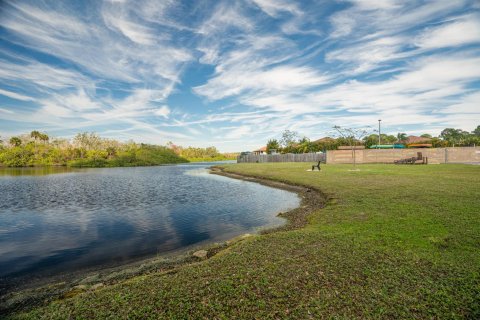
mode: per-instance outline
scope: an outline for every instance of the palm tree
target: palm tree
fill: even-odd
[[[399,141],[403,141],[407,139],[407,134],[405,133],[397,133],[397,138]]]
[[[48,142],[49,140],[49,136],[45,133],[40,133],[39,135],[39,139],[44,143]]]
[[[20,146],[22,142],[20,138],[16,137],[11,137],[9,141],[12,146],[16,146],[16,147]]]
[[[41,134],[39,131],[35,130],[33,131],[31,131],[30,135],[33,139],[34,138],[35,141],[40,138]]]

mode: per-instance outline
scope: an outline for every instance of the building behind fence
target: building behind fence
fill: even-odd
[[[418,152],[421,152],[423,157],[428,157],[428,163],[432,164],[449,163],[480,163],[480,147],[454,147],[450,148],[424,148],[402,149],[373,149],[355,150],[356,157],[356,163],[360,164],[365,163],[392,163],[396,160],[414,157],[416,157]],[[353,154],[352,150],[331,150],[325,153],[283,154],[263,154],[259,155],[251,154],[237,156],[237,163],[255,163],[278,162],[306,162],[317,163],[318,161],[325,162],[329,164],[342,164],[353,163]]]
[[[326,154],[322,153],[312,153],[294,154],[288,153],[290,154],[263,154],[257,155],[255,154],[241,155],[237,157],[237,163],[255,163],[278,162],[310,162],[314,163],[320,161],[325,163],[325,158]]]

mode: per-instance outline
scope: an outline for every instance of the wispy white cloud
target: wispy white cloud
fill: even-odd
[[[35,99],[29,96],[28,96],[14,92],[1,89],[0,90],[0,95],[3,95],[13,99],[24,101],[34,101]]]
[[[470,16],[463,17],[450,23],[445,24],[432,28],[426,29],[417,39],[415,43],[418,46],[425,49],[431,49],[458,46],[475,43],[480,43],[480,15],[468,15]]]
[[[375,10],[396,9],[401,8],[401,3],[403,2],[396,0],[386,0],[382,1],[370,0],[350,0],[350,2],[354,4],[357,7],[362,10]]]
[[[274,17],[278,17],[281,13],[285,13],[285,12],[289,13],[293,15],[302,15],[303,11],[298,7],[296,3],[288,1],[280,0],[252,0],[260,9],[270,16]]]
[[[111,28],[119,31],[126,37],[132,41],[139,44],[146,45],[153,45],[155,42],[155,36],[152,29],[118,17],[113,13],[107,10],[108,14],[104,14],[104,19],[107,25]]]
[[[163,106],[158,109],[154,111],[154,114],[158,116],[165,117],[163,118],[168,118],[171,112],[170,108],[167,106]]]
[[[16,114],[12,111],[4,108],[0,108],[0,112],[7,114]]]
[[[22,122],[31,127],[40,127],[59,132],[77,130],[98,130],[114,137],[139,139],[148,142],[164,142],[168,139],[182,144],[207,146],[214,140],[225,150],[237,150],[242,146],[261,146],[259,142],[278,135],[288,127],[312,138],[327,134],[333,124],[363,126],[382,118],[388,131],[421,127],[430,132],[448,125],[473,126],[477,118],[476,103],[478,99],[480,26],[479,7],[469,0],[435,2],[352,0],[319,4],[315,1],[245,0],[193,2],[144,0],[140,2],[122,1],[106,1],[75,7],[59,2],[10,2],[2,6],[3,45],[0,49],[0,97],[10,104],[1,106],[2,121]]]
[[[83,87],[90,88],[94,87],[95,81],[78,72],[72,70],[60,68],[27,59],[18,63],[0,60],[0,77],[4,82],[13,83],[21,83],[25,89],[30,89],[33,87],[43,91],[48,89],[59,90],[67,88]]]
[[[258,70],[254,67],[248,68],[237,66],[237,68],[222,72],[216,77],[211,80],[205,85],[195,88],[196,92],[213,100],[217,100],[226,97],[243,93],[248,90],[274,91],[297,90],[303,90],[326,83],[330,79],[326,76],[318,74],[314,69],[306,67],[282,66],[266,70]]]
[[[243,31],[250,30],[254,27],[254,22],[247,15],[242,13],[243,8],[239,1],[232,1],[231,3],[219,2],[208,19],[202,22],[197,31],[198,33],[206,36],[210,36],[216,34],[223,34],[230,31],[230,29],[243,30]]]
[[[353,41],[357,41],[363,37],[371,38],[392,35],[408,30],[422,23],[427,23],[434,21],[455,10],[464,7],[466,1],[462,0],[454,1],[419,2],[415,1],[387,1],[353,0],[347,2],[351,3],[351,7],[347,9],[339,11],[331,15],[330,20],[332,24],[331,36],[335,38],[340,37],[344,37],[352,34]]]
[[[465,95],[463,99],[456,103],[447,106],[438,111],[439,112],[449,114],[449,116],[452,114],[460,115],[465,114],[473,115],[473,118],[469,117],[471,122],[479,121],[477,120],[480,119],[480,92],[473,92],[473,93]]]
[[[390,63],[398,59],[402,59],[411,54],[404,51],[405,48],[408,44],[408,39],[403,36],[397,36],[393,37],[386,37],[370,40],[364,42],[328,52],[326,55],[326,62],[333,62],[340,61],[347,64],[345,70],[345,72],[356,74],[365,73],[382,65],[382,63]]]
[[[129,4],[111,3],[107,9],[100,11],[110,29],[101,24],[97,16],[97,23],[92,24],[85,17],[81,19],[76,17],[74,12],[54,3],[49,4],[49,7],[40,9],[27,4],[17,3],[4,7],[5,14],[2,20],[2,26],[15,33],[31,47],[70,61],[99,76],[118,81],[123,81],[135,83],[147,81],[160,83],[178,80],[177,70],[183,62],[191,60],[191,55],[185,50],[180,47],[161,40],[163,34],[153,35],[149,26],[134,22],[129,20]],[[131,45],[132,41],[138,44],[148,44],[148,48]],[[114,16],[111,9],[120,14]]]

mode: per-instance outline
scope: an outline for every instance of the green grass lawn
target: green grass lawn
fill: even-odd
[[[360,171],[351,171],[348,165],[324,165],[320,173],[306,171],[309,165],[304,163],[281,163],[277,164],[246,164],[226,166],[226,171],[268,178],[313,187],[325,193],[329,199],[326,207],[313,213],[306,228],[251,237],[205,261],[181,267],[173,271],[137,277],[122,283],[55,302],[26,314],[14,315],[20,318],[160,318],[175,319],[198,318],[212,319],[293,318],[303,319],[334,318],[467,318],[480,319],[480,166],[456,165],[403,166],[385,165],[360,165]]]

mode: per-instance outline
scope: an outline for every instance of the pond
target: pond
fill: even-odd
[[[126,168],[72,169],[0,169],[0,278],[4,286],[10,280],[30,276],[43,277],[104,265],[112,266],[154,256],[173,252],[196,245],[222,241],[246,233],[252,233],[263,227],[276,227],[285,222],[276,215],[282,211],[287,211],[299,206],[301,199],[294,193],[253,183],[224,177],[207,173],[210,163],[167,166]]]

